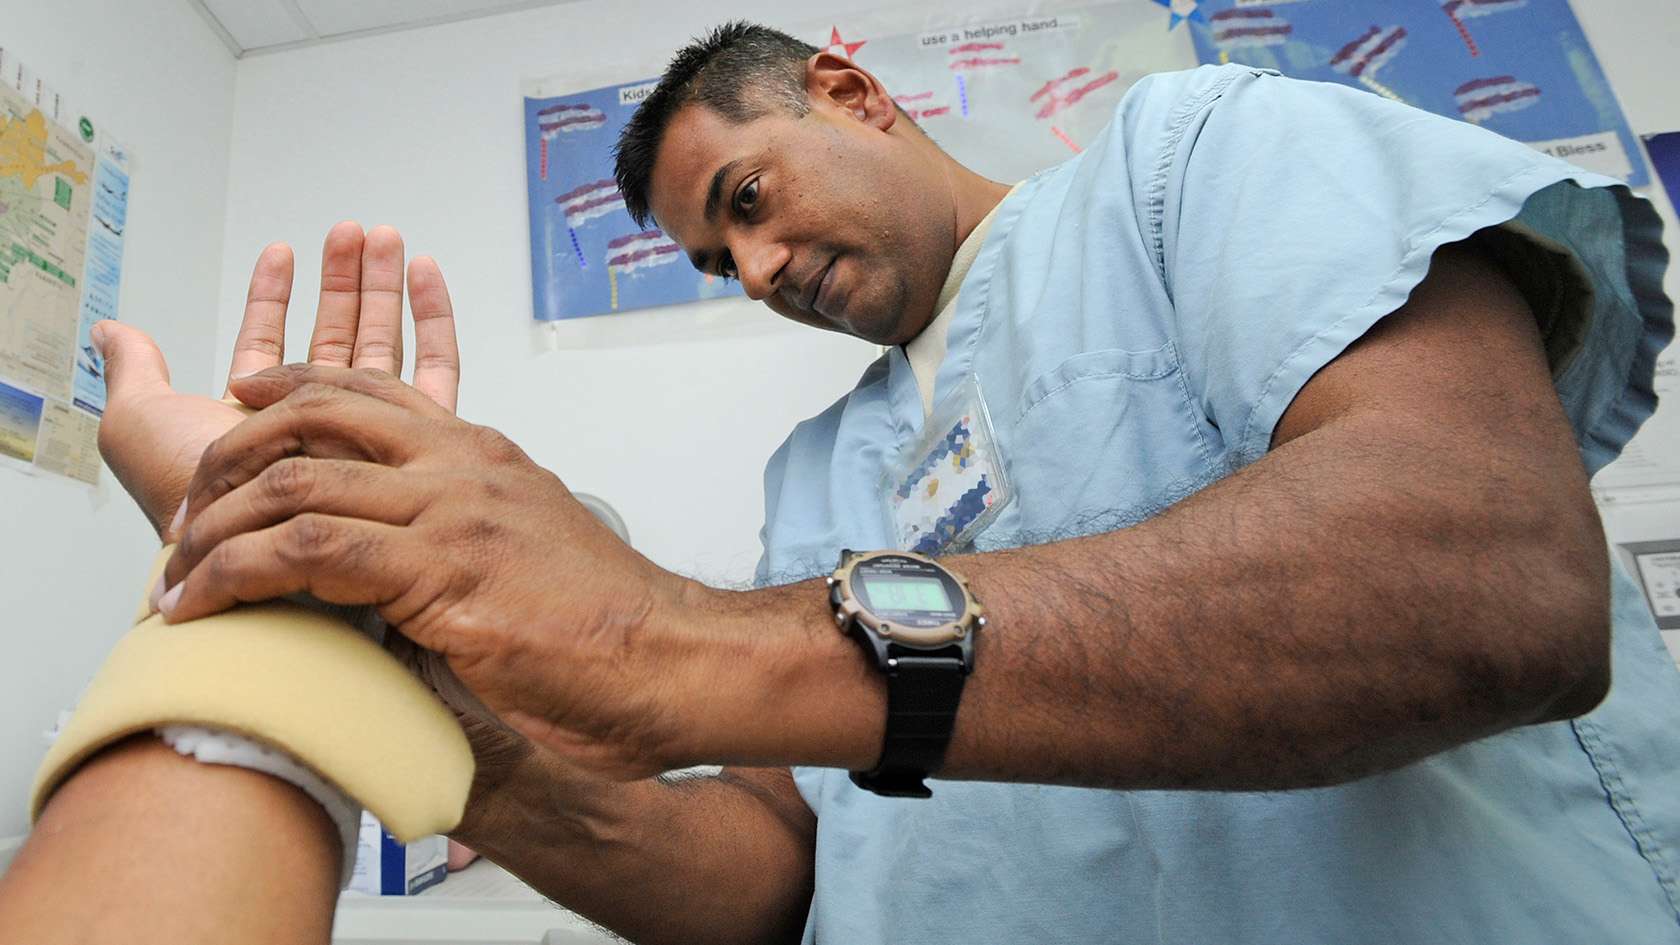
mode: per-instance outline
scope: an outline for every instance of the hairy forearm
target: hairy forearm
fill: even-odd
[[[1518,447],[1500,454],[1443,440],[1423,419],[1389,418],[1328,424],[1138,527],[1050,544],[946,559],[971,582],[991,614],[960,709],[943,777],[1135,788],[1265,789],[1322,785],[1384,770],[1504,728],[1583,710],[1597,699],[1596,679],[1580,680],[1583,704],[1571,705],[1573,682],[1558,683],[1557,668],[1602,666],[1602,653],[1557,651],[1550,626],[1603,619],[1607,564],[1584,483]],[[738,714],[694,730],[720,734],[717,743],[693,748],[694,757],[780,759],[858,769],[874,764],[884,722],[884,693],[852,642],[835,633],[820,581],[740,596],[740,619],[789,626],[777,717],[766,704],[713,701],[714,711]]]
[[[1574,681],[1559,685],[1557,666],[1599,666],[1592,653],[1541,652],[1550,623],[1591,621],[1580,609],[1584,586],[1606,586],[1602,544],[1588,543],[1591,555],[1571,557],[1592,510],[1515,456],[1493,476],[1461,467],[1471,453],[1413,448],[1401,418],[1380,424],[1353,422],[1316,431],[1147,524],[1123,532],[952,562],[971,575],[997,616],[979,658],[998,670],[973,678],[949,757],[948,775],[1149,788],[1265,789],[1335,783],[1404,764],[1450,746],[1560,712]]]
[[[814,848],[814,818],[794,792],[787,770],[727,769],[721,776],[668,783],[653,780],[588,785],[548,769],[540,757],[533,756],[456,836],[556,901],[640,945],[667,943],[776,943],[798,941],[810,902]]]
[[[226,942],[322,945],[329,939],[339,866],[337,837],[321,807],[297,788],[261,773],[192,761],[150,737],[136,737],[108,749],[89,762],[57,791],[0,885],[0,925],[6,941],[38,943],[113,941],[183,945]]]

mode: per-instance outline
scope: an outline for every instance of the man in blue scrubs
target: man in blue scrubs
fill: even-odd
[[[481,736],[480,786],[461,836],[565,903],[639,941],[1473,943],[1680,942],[1680,682],[1636,589],[1610,559],[1587,486],[1653,411],[1653,360],[1673,332],[1656,214],[1623,187],[1476,128],[1353,91],[1233,65],[1151,77],[1129,91],[1106,132],[1081,156],[1010,187],[965,170],[897,110],[887,88],[853,63],[758,27],[733,23],[681,52],[622,137],[618,177],[629,207],[671,234],[701,270],[734,279],[784,317],[891,346],[831,408],[798,426],[768,464],[761,590],[703,589],[612,546],[555,480],[501,439],[445,417],[385,382],[306,367],[256,375],[234,391],[264,411],[211,448],[189,494],[188,545],[170,566],[171,621],[302,588],[339,603],[374,603],[401,632],[444,656],[483,703],[529,740],[522,749]],[[914,533],[969,583],[989,613],[931,799],[881,798],[848,779],[881,755],[887,703],[882,675],[835,627],[823,581],[842,549],[892,549]],[[921,527],[892,482],[915,481],[949,417],[971,422],[996,491],[957,544]],[[667,785],[644,779],[664,767],[724,763],[720,778]],[[438,559],[445,540],[471,551]]]

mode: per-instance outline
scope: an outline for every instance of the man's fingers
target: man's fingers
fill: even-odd
[[[400,234],[392,226],[375,226],[366,234],[361,259],[360,309],[351,364],[355,368],[375,369],[400,376],[403,358],[402,319],[404,246]]]
[[[384,604],[401,596],[407,589],[418,563],[399,561],[396,553],[401,530],[394,525],[309,513],[264,530],[243,534],[217,545],[182,581],[169,589],[158,603],[168,622],[176,623],[216,613],[241,603],[263,601],[305,591],[326,602],[345,605]]]
[[[424,427],[429,418],[380,399],[340,387],[310,382],[294,389],[290,394],[231,429],[204,451],[187,490],[187,524],[211,503],[257,477],[268,466],[288,456],[361,460],[399,467],[431,432]],[[244,386],[256,379],[285,374],[290,368],[279,368],[236,382],[235,391],[244,397]],[[343,370],[342,375],[381,379],[402,387],[401,382],[387,375]]]
[[[460,377],[460,362],[452,303],[441,270],[430,256],[414,258],[408,269],[408,285],[411,309],[415,327],[416,356],[413,386],[451,413],[455,413]]]
[[[112,320],[104,320],[93,325],[91,339],[100,350],[103,359],[108,401],[114,403],[123,399],[169,388],[170,376],[166,361],[154,341],[141,330]]]
[[[239,535],[264,530],[302,514],[314,513],[401,525],[410,524],[431,499],[417,478],[375,463],[288,456],[272,464],[252,479],[200,510],[180,536],[178,545],[164,571],[165,586],[177,584],[217,546]]]
[[[283,363],[286,317],[293,280],[294,262],[291,248],[282,242],[265,247],[256,263],[249,285],[243,319],[236,338],[229,373],[229,380]]]
[[[345,221],[337,224],[330,230],[323,244],[320,292],[315,325],[311,337],[308,359],[311,363],[345,367],[350,366],[357,336],[361,297],[362,262],[364,235],[360,225],[352,221]]]

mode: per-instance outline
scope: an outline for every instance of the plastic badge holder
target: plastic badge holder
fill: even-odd
[[[985,401],[977,381],[972,375],[947,398],[925,426],[922,437],[891,466],[882,481],[888,527],[896,548],[934,556],[966,548],[1003,511],[1014,495]]]

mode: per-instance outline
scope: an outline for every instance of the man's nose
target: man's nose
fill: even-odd
[[[781,288],[785,278],[786,267],[791,254],[781,243],[763,240],[743,240],[731,249],[738,271],[738,277],[747,296],[755,301],[763,301]]]

